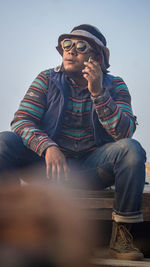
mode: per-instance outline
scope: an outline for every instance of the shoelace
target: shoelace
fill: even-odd
[[[131,234],[128,230],[124,225],[118,225],[116,230],[116,234],[115,238],[117,238],[117,231],[119,236],[119,238],[118,236],[119,241],[123,244],[124,248],[128,250],[132,250],[130,249],[137,250],[137,251],[139,250],[135,248],[133,244],[133,238]]]

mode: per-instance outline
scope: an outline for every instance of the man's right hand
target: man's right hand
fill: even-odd
[[[51,146],[47,148],[45,153],[46,171],[47,178],[51,180],[53,182],[59,183],[60,181],[64,179],[67,180],[68,176],[68,172],[69,170],[66,161],[65,157],[58,147],[56,146]]]

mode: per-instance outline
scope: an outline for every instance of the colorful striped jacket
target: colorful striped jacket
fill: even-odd
[[[21,137],[25,146],[26,146],[41,156],[47,147],[56,144],[55,141],[61,129],[64,113],[67,106],[69,87],[65,74],[59,70],[51,69],[40,73],[36,79],[34,80],[20,104],[19,108],[15,114],[12,122],[11,123],[11,129]],[[93,101],[91,116],[91,123],[95,140],[97,146],[100,146],[106,143],[121,139],[122,138],[131,138],[136,128],[136,120],[131,107],[131,98],[127,87],[123,80],[119,77],[115,77],[109,74],[103,74],[103,90],[102,95],[95,99],[92,99]]]

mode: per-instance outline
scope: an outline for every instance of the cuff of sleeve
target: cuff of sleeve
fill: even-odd
[[[37,151],[37,154],[40,156],[44,156],[45,154],[46,149],[51,146],[58,146],[55,142],[51,141],[46,141],[44,142],[40,145],[40,146]]]
[[[101,95],[95,97],[91,95],[91,98],[93,102],[95,105],[99,105],[107,102],[107,101],[110,97],[109,92],[105,89],[104,88]]]

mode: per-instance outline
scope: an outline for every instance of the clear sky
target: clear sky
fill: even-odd
[[[132,105],[134,113],[137,116],[139,125],[134,136],[143,145],[147,152],[148,161],[150,161],[150,139],[149,135],[150,129],[150,104],[149,100],[150,96],[150,17],[150,0],[65,0],[0,0],[0,97],[0,131],[10,130],[10,123],[17,108],[26,91],[33,80],[41,71],[60,64],[61,58],[55,48],[58,36],[62,33],[70,32],[73,27],[85,23],[92,24],[98,27],[106,37],[108,46],[110,50],[110,62],[111,66],[109,70],[111,74],[121,76],[127,84],[132,98]]]

